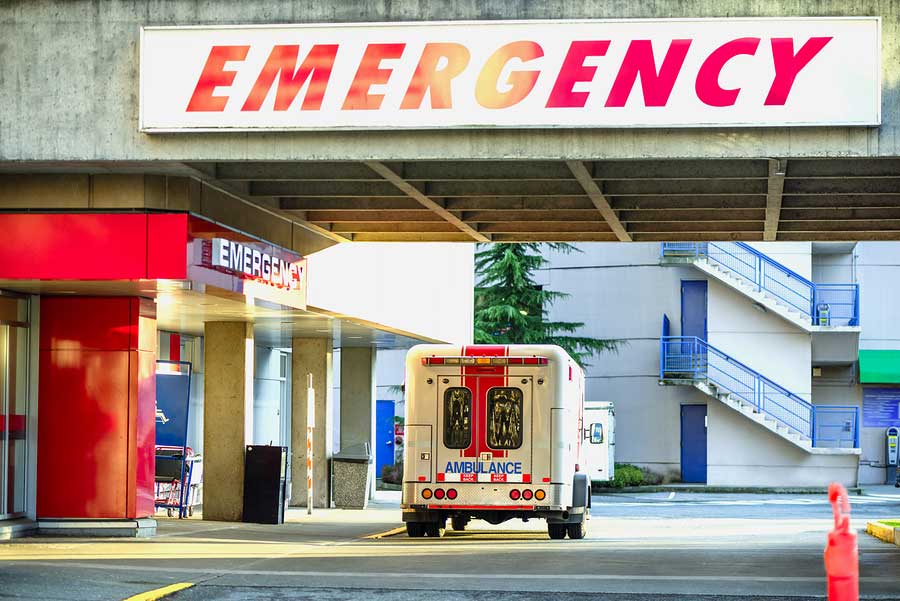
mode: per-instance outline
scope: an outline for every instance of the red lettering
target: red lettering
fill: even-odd
[[[645,107],[661,107],[666,105],[684,62],[692,40],[688,39],[676,39],[671,42],[658,73],[656,69],[651,40],[633,40],[629,46],[605,104],[606,107],[624,107],[636,82],[640,75]]]
[[[507,44],[496,51],[488,58],[476,82],[475,96],[478,103],[485,108],[500,109],[512,106],[524,99],[531,91],[536,83],[539,75],[539,71],[511,71],[506,82],[510,89],[502,93],[498,89],[499,77],[507,63],[514,58],[519,58],[523,63],[543,56],[543,48],[535,42],[527,41],[520,41]]]
[[[596,71],[596,67],[583,65],[585,58],[605,56],[610,44],[609,40],[599,40],[595,41],[573,41],[570,46],[547,102],[547,108],[584,108],[590,92],[574,92],[573,88],[576,83],[592,81]]]
[[[466,47],[456,43],[427,43],[424,49],[400,107],[402,109],[420,109],[426,91],[430,91],[431,109],[445,109],[452,108],[451,80],[459,75],[468,65],[470,58],[470,52]],[[441,59],[446,59],[447,63],[441,70],[437,68]]]
[[[284,111],[289,108],[304,85],[309,80],[309,87],[301,105],[301,110],[316,110],[320,109],[327,84],[329,80],[339,45],[314,45],[298,69],[299,45],[275,45],[272,50],[241,110],[246,111],[259,111],[277,76],[279,77],[274,106],[275,111]]]
[[[775,72],[775,77],[764,104],[768,105],[785,105],[797,75],[824,47],[833,37],[811,37],[803,46],[795,56],[793,52],[793,38],[773,38],[771,42]]]
[[[724,65],[733,58],[739,55],[754,55],[760,42],[760,38],[740,38],[725,43],[710,54],[701,66],[698,72],[695,87],[698,98],[707,105],[721,107],[734,105],[741,88],[723,89],[719,83],[719,76]]]
[[[231,87],[237,71],[227,71],[223,68],[228,61],[245,61],[250,46],[213,46],[195,88],[186,110],[190,112],[219,112],[224,111],[229,96],[214,96],[213,93],[216,87]]]
[[[397,59],[401,57],[406,45],[398,42],[391,44],[369,44],[364,53],[356,74],[345,99],[342,110],[375,110],[379,109],[384,98],[384,94],[368,94],[372,85],[387,84],[393,69],[384,69],[380,67],[381,61],[387,59]]]

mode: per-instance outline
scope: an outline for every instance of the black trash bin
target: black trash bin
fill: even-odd
[[[286,469],[287,447],[275,446],[252,445],[246,447],[242,522],[250,523],[271,524],[283,524],[284,518],[286,491]]]

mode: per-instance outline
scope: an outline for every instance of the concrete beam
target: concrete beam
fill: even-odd
[[[567,164],[570,170],[592,202],[608,224],[619,241],[633,241],[620,221],[617,215],[595,181],[591,176],[584,164],[579,161],[568,161]]]
[[[479,242],[490,242],[490,238],[464,222],[405,180],[383,163],[375,161],[365,161],[367,166],[403,192],[453,225]]]
[[[278,218],[336,242],[348,242],[347,238],[340,236],[320,227],[297,218],[296,217],[251,198],[241,189],[230,183],[217,181],[207,169],[184,163],[183,167],[190,172],[193,177],[201,182],[206,186],[236,201]]]
[[[397,222],[393,223],[375,222],[348,222],[331,224],[330,229],[335,232],[342,233],[357,233],[372,232],[395,233],[455,233],[459,231],[455,225],[444,221],[433,221],[429,222]]]
[[[609,224],[600,220],[592,221],[570,222],[561,223],[529,222],[487,223],[481,227],[480,231],[495,233],[545,233],[549,235],[557,233],[596,232],[607,233],[612,231]]]
[[[406,196],[398,196],[387,198],[355,198],[337,197],[333,198],[283,197],[279,199],[279,205],[282,210],[291,211],[345,211],[368,210],[393,210],[402,211],[418,209],[422,208],[421,204]]]
[[[383,223],[416,222],[431,222],[438,221],[435,213],[417,204],[415,210],[403,211],[379,211],[375,210],[369,211],[306,211],[306,218],[312,222],[348,223],[359,222]]]
[[[768,177],[767,200],[765,217],[764,238],[765,241],[775,241],[777,237],[782,206],[782,197],[784,189],[784,184],[787,167],[787,161],[782,159],[770,159],[768,162]]]
[[[618,237],[612,233],[585,233],[556,233],[550,234],[542,233],[538,234],[530,233],[494,234],[493,238],[495,242],[502,242],[506,243],[511,242],[614,242],[619,241]]]

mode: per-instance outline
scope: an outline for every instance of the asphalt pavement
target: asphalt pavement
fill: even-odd
[[[0,544],[0,598],[31,599],[120,599],[176,583],[193,585],[166,598],[173,600],[293,599],[391,601],[421,600],[458,601],[565,598],[641,601],[652,598],[673,601],[821,599],[826,591],[822,553],[831,523],[830,507],[824,495],[719,495],[692,493],[652,493],[595,495],[589,535],[584,541],[550,541],[543,521],[510,522],[497,526],[473,521],[465,532],[449,532],[443,539],[408,539],[405,534],[392,534],[400,524],[397,500],[389,495],[366,511],[319,510],[311,518],[301,511],[291,511],[286,525],[272,526],[160,519],[159,536],[148,540],[110,540],[33,538]],[[900,548],[859,534],[862,597],[900,600]],[[864,531],[866,520],[900,515],[900,495],[887,489],[851,499],[853,527]]]

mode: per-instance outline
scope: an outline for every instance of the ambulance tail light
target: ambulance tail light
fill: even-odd
[[[423,489],[421,493],[422,497],[426,500],[431,498],[433,493],[432,493],[431,489],[426,488],[424,489]]]
[[[485,365],[494,366],[517,365],[532,365],[545,366],[549,364],[549,359],[545,357],[490,357],[462,356],[460,357],[426,357],[422,359],[422,364],[426,366],[441,365]]]
[[[535,493],[535,499],[539,501],[541,501],[545,499],[546,495],[545,491],[541,490],[537,490]]]
[[[443,499],[445,495],[445,491],[442,489],[438,488],[434,490],[434,495],[436,499]]]
[[[446,495],[449,500],[454,500],[457,498],[457,494],[458,494],[456,489],[451,488],[447,490]]]
[[[522,498],[527,501],[532,499],[533,497],[533,491],[529,489],[527,489],[522,492]]]
[[[510,491],[509,495],[512,500],[515,501],[519,500],[519,499],[521,495],[520,491],[516,489],[514,489]]]

